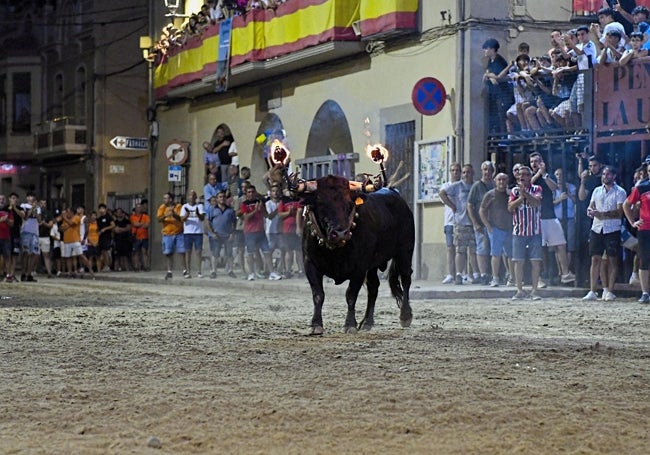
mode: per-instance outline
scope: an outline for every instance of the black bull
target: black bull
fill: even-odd
[[[368,300],[365,315],[360,328],[369,331],[374,324],[374,309],[379,287],[378,270],[385,271],[390,261],[388,280],[392,293],[400,309],[400,322],[403,327],[408,327],[412,319],[412,312],[409,301],[412,269],[411,267],[415,234],[413,214],[403,198],[394,190],[384,189],[374,193],[367,194],[351,190],[347,179],[330,175],[317,180],[317,190],[303,195],[307,209],[307,216],[302,243],[305,271],[312,290],[314,309],[312,321],[312,334],[323,334],[322,309],[324,301],[323,276],[331,277],[337,285],[350,280],[346,291],[347,313],[344,330],[353,333],[357,330],[355,311],[356,300],[364,281],[367,286]]]

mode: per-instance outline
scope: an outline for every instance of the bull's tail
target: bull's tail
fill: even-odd
[[[402,309],[401,308],[404,297],[404,291],[400,279],[400,272],[398,266],[398,261],[392,260],[389,268],[388,275],[388,280],[392,295],[393,295],[396,300],[398,308]]]

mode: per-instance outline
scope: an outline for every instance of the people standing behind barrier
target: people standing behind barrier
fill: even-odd
[[[180,216],[181,210],[181,204],[174,203],[174,195],[168,192],[163,195],[163,203],[159,206],[156,216],[158,222],[162,224],[162,254],[166,257],[167,269],[165,280],[173,279],[174,259],[174,254],[181,256],[181,262],[184,258],[185,249],[183,231],[183,223]]]
[[[281,220],[282,226],[281,242],[285,253],[284,263],[285,263],[284,278],[292,278],[294,259],[298,268],[297,272],[299,276],[303,274],[303,262],[301,241],[302,233],[302,211],[303,207],[298,198],[288,195],[281,200],[278,210],[278,216]]]
[[[483,82],[487,93],[488,121],[488,134],[497,134],[506,131],[506,113],[508,109],[513,103],[513,95],[511,87],[505,79],[501,80],[499,76],[508,65],[507,61],[498,53],[500,46],[499,42],[495,38],[490,38],[484,42],[482,47],[487,63],[483,78]]]
[[[542,239],[542,246],[550,249],[554,249],[556,258],[560,265],[559,269],[560,279],[561,283],[566,284],[575,281],[575,276],[569,269],[566,244],[566,240],[562,226],[555,213],[554,202],[554,192],[557,188],[557,184],[546,170],[546,165],[540,153],[534,152],[529,157],[530,166],[534,173],[531,182],[542,187],[542,197],[540,210]],[[546,263],[547,269],[550,269],[550,264]],[[552,279],[549,273],[547,279]]]
[[[181,220],[183,223],[183,231],[185,251],[185,268],[183,272],[184,278],[191,279],[191,257],[193,249],[196,253],[197,259],[197,277],[202,278],[201,268],[202,264],[203,236],[203,221],[205,217],[205,212],[203,204],[197,202],[197,193],[193,190],[189,190],[187,202],[181,208]]]
[[[554,173],[556,180],[556,188],[553,195],[553,199],[555,214],[563,227],[567,242],[566,246],[567,254],[567,264],[571,264],[573,255],[576,250],[576,210],[577,190],[574,184],[565,181],[564,176],[564,172],[562,168],[557,168]],[[558,262],[558,270],[562,270],[559,261],[556,255]]]
[[[208,181],[203,189],[203,199],[205,204],[208,204],[211,198],[215,196],[221,191],[225,191],[229,188],[227,182],[217,182],[217,177],[212,174],[208,174]]]
[[[495,178],[495,188],[487,191],[482,200],[479,211],[479,215],[486,230],[489,238],[491,261],[492,278],[489,284],[493,287],[497,287],[501,284],[500,275],[500,267],[502,260],[505,262],[506,274],[510,273],[508,259],[512,257],[512,215],[508,210],[508,206],[509,194],[508,185],[509,177],[504,173],[499,173]]]
[[[632,227],[637,229],[637,234],[638,244],[637,253],[639,260],[639,278],[642,294],[638,301],[645,304],[650,303],[650,194],[650,182],[647,178],[640,181],[632,190],[623,205],[623,210],[628,221]],[[647,166],[647,170],[650,171],[650,160],[646,159]],[[633,209],[637,204],[639,208],[637,213]]]
[[[233,254],[235,257],[235,263],[240,267],[243,274],[246,275],[245,251],[244,221],[240,210],[243,202],[247,199],[246,192],[251,185],[248,180],[244,180],[241,184],[241,188],[242,194],[233,198],[233,202],[232,206],[237,218],[235,229],[233,236]],[[242,172],[245,170],[242,167]]]
[[[115,248],[115,269],[118,271],[128,271],[133,248],[131,230],[131,224],[129,218],[122,208],[117,208],[115,211],[115,227],[113,230],[113,237]]]
[[[22,268],[21,281],[27,281],[31,282],[36,281],[33,275],[35,273],[37,264],[40,257],[39,242],[39,238],[40,208],[33,193],[27,193],[25,202],[20,205],[23,219],[21,234]]]
[[[150,217],[144,210],[142,203],[136,203],[134,211],[130,217],[130,225],[131,223],[133,245],[132,258],[133,265],[135,272],[140,270],[144,271],[148,270],[149,259],[148,255],[149,243],[149,237]]]
[[[447,251],[447,274],[441,283],[446,284],[450,284],[454,282],[455,270],[455,256],[456,252],[453,240],[454,228],[454,213],[450,206],[444,204],[444,229]],[[460,180],[461,172],[461,167],[458,162],[454,162],[449,166],[450,180],[441,186],[441,190],[447,190],[450,185]]]
[[[21,250],[21,232],[24,216],[23,210],[20,208],[18,194],[12,191],[9,196],[9,209],[13,214],[14,221],[11,232],[12,236],[12,251],[10,268],[12,277],[15,281],[14,275],[15,273],[16,264],[20,256]]]
[[[597,14],[598,16],[598,23],[592,23],[590,26],[590,30],[596,38],[595,43],[600,51],[606,48],[607,35],[615,31],[621,39],[621,46],[625,48],[626,42],[625,38],[626,36],[626,32],[625,28],[621,23],[614,20],[614,11],[610,8],[606,7],[600,9]]]
[[[264,229],[264,221],[266,217],[266,207],[263,201],[260,199],[255,186],[251,185],[246,189],[246,200],[241,203],[238,215],[243,218],[244,226],[244,232],[249,271],[248,280],[252,282],[256,278],[265,278],[272,268],[270,248],[266,236]],[[260,270],[256,275],[255,255],[256,251],[261,251],[264,264],[264,274]]]
[[[211,256],[211,267],[210,278],[217,278],[217,264],[219,260],[222,248],[224,252],[225,266],[225,271],[228,276],[232,278],[236,278],[233,268],[233,250],[232,246],[233,236],[237,220],[234,210],[226,202],[226,192],[220,191],[217,195],[210,199],[210,204],[206,209],[205,220],[206,230],[210,246]]]
[[[90,265],[86,257],[82,255],[81,234],[81,217],[78,212],[75,214],[69,206],[62,212],[62,222],[59,227],[63,234],[62,239],[63,243],[62,248],[62,258],[65,263],[65,267],[68,277],[75,278],[77,274],[78,261],[80,260],[83,265],[87,267],[92,278],[94,278],[94,274]]]
[[[13,211],[9,210],[5,195],[0,194],[0,255],[2,259],[2,274],[0,280],[5,279],[9,282],[13,282],[13,273],[10,268],[11,262],[11,252],[12,246],[11,231],[14,221]]]
[[[91,211],[86,227],[87,230],[87,234],[85,239],[86,249],[84,253],[90,264],[92,270],[100,271],[97,263],[99,256],[99,236],[97,224],[97,211]]]
[[[206,175],[213,175],[218,178],[220,175],[220,165],[219,156],[210,142],[204,141],[202,145],[204,150],[204,162],[206,170]]]
[[[221,125],[217,127],[215,134],[215,141],[213,151],[218,154],[220,165],[220,172],[217,176],[217,180],[220,182],[228,182],[228,168],[230,164],[238,164],[237,155],[237,147],[233,136],[227,131],[225,126]]]
[[[113,241],[113,230],[115,226],[114,220],[112,215],[108,213],[106,204],[100,203],[98,206],[98,210],[97,225],[99,237],[98,250],[99,250],[98,271],[106,272],[110,271],[112,245]]]
[[[472,223],[475,235],[477,260],[480,276],[478,279],[478,284],[488,285],[490,282],[489,274],[490,270],[490,242],[488,234],[479,215],[479,211],[481,203],[485,194],[495,186],[493,178],[494,172],[494,164],[490,161],[484,161],[481,165],[481,179],[473,184],[468,195],[467,209],[467,213]]]
[[[513,248],[512,253],[517,291],[512,300],[524,300],[527,296],[523,288],[523,281],[524,263],[527,256],[531,264],[532,289],[529,297],[532,301],[541,299],[537,294],[542,258],[542,242],[540,209],[542,198],[542,187],[532,184],[533,170],[526,165],[519,168],[517,185],[512,189],[509,197],[508,208],[509,212],[513,214]]]
[[[613,30],[607,33],[605,45],[598,58],[598,64],[611,64],[619,62],[624,52],[625,48],[624,42],[620,33],[615,30]]]
[[[286,266],[284,260],[284,250],[281,239],[282,231],[282,222],[278,216],[279,206],[281,202],[281,189],[279,185],[273,184],[270,189],[270,197],[265,203],[266,208],[265,231],[268,240],[271,258],[276,250],[279,250],[280,254],[277,267],[273,266],[269,275],[269,280],[280,280],[282,277],[278,271],[284,273]]]
[[[631,48],[625,50],[619,60],[619,64],[623,66],[635,59],[648,56],[648,50],[642,48],[643,43],[644,39],[644,34],[640,32],[633,32],[630,36],[630,40]]]
[[[52,213],[47,208],[47,203],[43,198],[38,201],[41,216],[40,216],[38,232],[39,240],[39,248],[43,258],[43,262],[48,278],[52,278],[51,244],[50,232],[54,222]]]
[[[456,269],[455,284],[460,285],[464,280],[469,282],[469,278],[467,278],[467,264],[468,258],[473,271],[475,280],[478,280],[479,276],[476,255],[476,240],[471,220],[467,212],[467,203],[470,190],[473,184],[473,169],[471,164],[466,164],[462,167],[461,176],[461,180],[452,184],[446,189],[442,189],[439,194],[442,201],[451,208],[454,213],[454,243],[456,251],[455,264]]]
[[[598,281],[599,277],[603,287],[602,301],[614,301],[616,297],[613,292],[618,271],[619,260],[621,253],[621,230],[623,210],[623,205],[627,196],[625,190],[616,184],[616,172],[613,167],[607,166],[603,169],[601,179],[602,185],[594,189],[587,212],[588,217],[593,218],[589,241],[589,253],[591,257],[590,276],[590,290],[582,300],[596,300]],[[601,268],[604,253],[607,253],[606,266]]]

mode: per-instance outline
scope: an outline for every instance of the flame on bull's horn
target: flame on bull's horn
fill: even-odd
[[[280,140],[276,139],[271,143],[270,150],[270,158],[274,166],[280,164],[284,166],[288,164],[289,160],[290,152]]]
[[[376,144],[372,145],[368,144],[366,147],[366,152],[368,157],[377,163],[382,163],[388,160],[389,154],[388,150],[380,144]]]

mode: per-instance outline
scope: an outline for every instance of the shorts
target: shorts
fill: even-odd
[[[449,248],[454,246],[454,240],[453,236],[454,232],[454,226],[452,225],[445,225],[444,228],[445,237],[446,241],[446,246]]]
[[[519,236],[513,235],[512,260],[515,261],[525,261],[526,257],[532,261],[542,261],[542,242],[540,234],[529,236]]]
[[[454,244],[456,248],[456,252],[461,254],[465,253],[469,250],[470,253],[474,253],[476,250],[476,240],[473,227],[470,225],[454,225]]]
[[[39,237],[39,247],[40,251],[44,254],[46,254],[50,253],[51,247],[51,241],[50,237]]]
[[[148,252],[149,246],[149,239],[137,239],[133,241],[133,250],[134,252],[138,252],[141,250],[147,250]]]
[[[175,235],[162,235],[162,249],[163,255],[170,255],[174,253],[185,253],[184,234],[177,234]]]
[[[132,243],[130,238],[118,238],[120,237],[114,239],[115,249],[115,253],[116,257],[130,257],[132,250]]]
[[[556,217],[552,219],[541,219],[542,245],[551,247],[556,246],[563,245],[567,243],[562,226],[560,222]]]
[[[512,230],[502,230],[493,226],[492,232],[488,233],[490,241],[490,255],[494,257],[498,257],[504,254],[509,258],[512,257]]]
[[[302,249],[301,241],[301,237],[295,233],[283,233],[281,239],[283,248],[287,251],[296,251]]]
[[[100,256],[100,252],[98,246],[88,245],[87,244],[87,248],[85,252],[85,256],[88,258],[93,258],[98,257]]]
[[[68,258],[80,256],[82,253],[82,247],[80,242],[73,242],[71,243],[63,243],[61,255],[64,258]]]
[[[273,251],[277,249],[281,249],[282,247],[282,243],[281,239],[282,235],[281,233],[271,233],[267,235],[270,250]]]
[[[476,244],[476,254],[480,256],[490,256],[490,241],[489,237],[487,233],[487,229],[484,227],[481,231],[476,230],[474,231]]]
[[[621,234],[620,229],[614,232],[606,234],[590,231],[589,240],[589,252],[590,256],[598,256],[606,252],[608,257],[620,258],[621,250]]]
[[[4,258],[8,258],[11,256],[12,244],[11,239],[0,239],[0,256]]]
[[[233,248],[232,247],[232,242],[229,237],[215,237],[208,237],[210,250],[214,258],[220,257],[220,253],[223,247],[225,257],[232,257]]]
[[[37,234],[28,232],[22,232],[20,237],[21,243],[21,251],[24,253],[37,255],[40,254],[39,245],[39,238]]]
[[[109,232],[109,234],[105,235],[99,237],[99,240],[98,247],[100,251],[110,251],[112,247],[112,237]]]
[[[640,270],[650,270],[650,231],[646,230],[640,230],[637,232],[638,246],[639,267]]]
[[[201,251],[203,247],[203,234],[198,234],[183,234],[184,238],[184,247],[186,252],[192,251],[193,246],[196,251]]]
[[[250,256],[254,254],[258,249],[262,251],[262,253],[268,253],[271,251],[268,242],[265,232],[253,232],[244,234],[246,247],[246,254]]]

